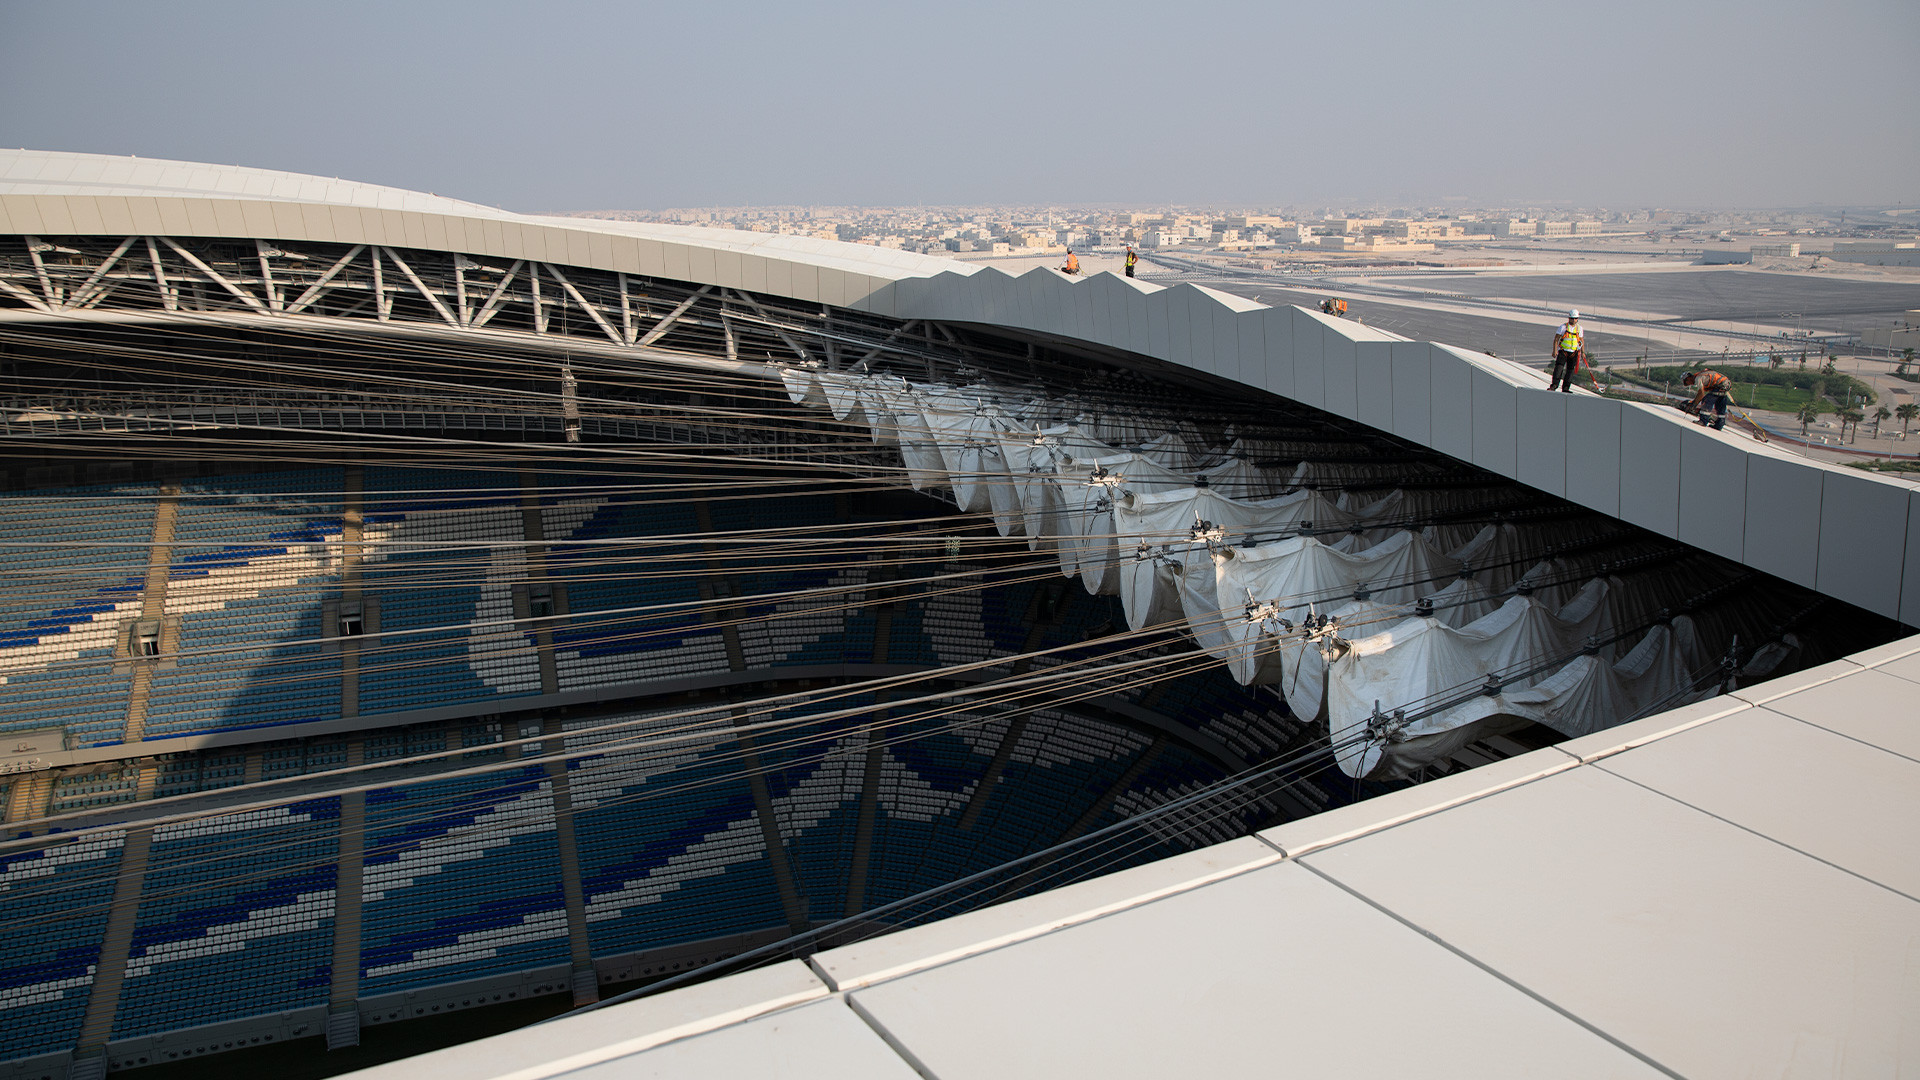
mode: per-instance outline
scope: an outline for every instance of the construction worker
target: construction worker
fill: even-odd
[[[1694,398],[1683,407],[1695,414],[1703,426],[1709,422],[1709,412],[1713,414],[1711,425],[1715,430],[1722,430],[1725,425],[1732,389],[1731,379],[1709,368],[1697,373],[1691,372],[1683,377],[1682,383],[1695,389]]]
[[[1080,271],[1080,264],[1078,259],[1072,249],[1068,249],[1065,264],[1062,268],[1062,273],[1069,275],[1077,275]]]
[[[1139,257],[1131,245],[1127,245],[1124,263],[1124,272],[1126,277],[1131,278],[1135,277],[1135,269]]]
[[[1549,391],[1558,390],[1571,394],[1573,381],[1579,365],[1585,360],[1584,334],[1579,324],[1579,312],[1575,309],[1569,311],[1567,320],[1556,331],[1554,337],[1554,356]]]
[[[1321,304],[1321,310],[1325,313],[1337,317],[1345,317],[1348,310],[1346,300],[1337,298],[1329,298]]]

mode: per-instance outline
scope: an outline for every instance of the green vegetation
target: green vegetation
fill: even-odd
[[[1778,369],[1747,365],[1716,365],[1712,368],[1734,381],[1733,403],[1740,407],[1796,414],[1811,403],[1822,413],[1840,411],[1850,392],[1856,405],[1872,404],[1876,398],[1870,387],[1851,376],[1813,371]],[[1614,369],[1614,373],[1624,380],[1655,389],[1666,389],[1670,382],[1674,393],[1683,393],[1682,378],[1690,371],[1700,369],[1677,366],[1655,366],[1636,373]]]
[[[1920,461],[1906,460],[1873,459],[1871,460],[1848,462],[1849,467],[1869,471],[1904,473],[1920,472]]]

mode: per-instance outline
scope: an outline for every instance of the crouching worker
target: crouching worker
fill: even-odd
[[[1065,265],[1060,269],[1064,274],[1071,275],[1076,275],[1080,273],[1080,263],[1075,253],[1070,249],[1067,250]]]
[[[1688,373],[1682,380],[1683,385],[1694,387],[1694,396],[1687,406],[1688,410],[1694,413],[1703,425],[1708,424],[1711,416],[1711,425],[1716,431],[1724,428],[1729,407],[1732,384],[1728,377],[1710,369],[1695,373]]]

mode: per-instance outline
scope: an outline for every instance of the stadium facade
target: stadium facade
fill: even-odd
[[[1908,574],[1915,490],[1611,398],[1555,394],[1526,366],[1188,286],[981,269],[898,252],[773,235],[519,215],[419,193],[257,170],[80,155],[0,153],[0,297],[9,566],[0,648],[7,735],[4,1052],[13,1075],[84,1076],[304,1037],[351,1046],[364,1026],[558,993],[586,1006],[608,990],[737,958],[804,956],[996,902],[1018,912],[1060,883],[1153,870],[1422,791],[1433,775],[1484,794],[1473,765],[1532,779],[1537,756],[1630,722],[1880,645],[1920,618],[1920,572]],[[746,1016],[844,991],[846,978],[791,994],[750,992]]]

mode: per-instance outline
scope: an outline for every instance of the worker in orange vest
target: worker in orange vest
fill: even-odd
[[[1061,271],[1068,275],[1077,275],[1080,271],[1080,264],[1078,258],[1072,250],[1068,249],[1065,264]]]
[[[1731,380],[1727,376],[1709,369],[1697,373],[1689,372],[1682,380],[1683,385],[1695,388],[1694,398],[1684,407],[1694,413],[1703,425],[1709,422],[1709,413],[1714,417],[1710,425],[1717,431],[1724,428],[1732,390]]]

